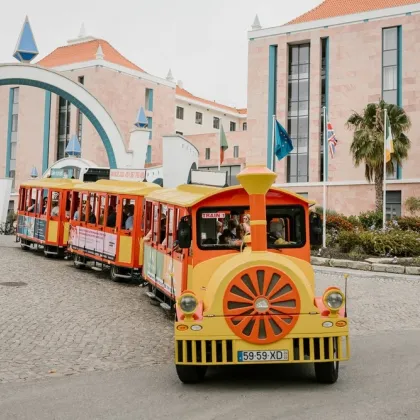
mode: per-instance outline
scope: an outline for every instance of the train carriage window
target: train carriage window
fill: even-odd
[[[133,199],[123,199],[122,202],[122,212],[123,210],[122,219],[122,224],[121,229],[126,230],[132,230],[134,227],[135,219],[134,221],[135,215],[135,200]]]
[[[25,208],[26,190],[23,188],[21,188],[20,191],[19,203],[18,208],[19,211],[24,211],[25,209]]]
[[[157,243],[158,239],[158,235],[160,231],[160,223],[159,210],[159,206],[156,204],[154,204],[153,207],[153,225],[152,242]]]
[[[95,193],[91,193],[90,192],[88,201],[86,207],[87,223],[90,224],[96,224],[98,219],[98,199]]]
[[[79,192],[74,191],[70,194],[72,195],[71,206],[70,214],[70,218],[75,220],[75,215],[79,208],[80,202],[80,196]]]
[[[54,218],[58,218],[60,214],[60,192],[58,191],[50,191],[50,196],[49,194],[50,202],[50,216]]]
[[[142,224],[141,228],[145,235],[147,235],[151,229],[151,224],[152,207],[152,203],[148,201],[144,200],[144,206],[142,218]]]
[[[225,249],[240,248],[246,235],[250,234],[250,226],[249,207],[228,207],[206,208],[200,209],[197,213],[197,228],[198,232],[197,243],[200,249]],[[272,249],[287,248],[298,248],[304,246],[306,242],[305,225],[305,212],[303,207],[299,205],[292,205],[288,206],[267,206],[267,247]]]
[[[166,205],[161,204],[160,207],[160,212],[161,218],[159,230],[159,244],[166,245],[166,241],[167,223],[167,211],[168,209]]]
[[[100,195],[99,198],[98,202],[99,208],[99,223],[97,223],[101,226],[104,226],[107,211],[106,206],[106,198],[104,195]]]
[[[168,249],[172,249],[174,241],[173,237],[174,231],[174,210],[173,208],[169,208],[168,211],[168,230],[167,243]]]
[[[77,210],[74,215],[74,220],[84,222],[86,221],[86,217],[87,197],[88,199],[87,193],[82,193],[81,195],[81,199]]]
[[[108,207],[106,217],[106,227],[111,228],[115,228],[116,224],[117,214],[117,204],[118,200],[116,195],[109,195],[108,198]]]

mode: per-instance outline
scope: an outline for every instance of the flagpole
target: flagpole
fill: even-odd
[[[324,105],[323,109],[324,117],[324,138],[323,169],[323,224],[323,248],[326,248],[326,217],[327,195],[327,184],[326,186],[327,178],[327,167],[326,162],[328,150],[327,143],[327,131],[326,112],[326,108]]]
[[[219,139],[219,151],[218,155],[219,155],[218,161],[219,159],[218,166],[218,170],[220,173],[221,163],[221,135],[222,123],[220,119]]]
[[[386,145],[387,123],[387,110],[388,109],[384,108],[384,152],[383,173],[383,224],[383,230],[385,230],[386,220],[386,149],[387,145]]]
[[[274,156],[275,150],[275,121],[276,117],[277,116],[273,115],[272,130],[272,154],[271,169],[274,173],[275,169],[274,167],[275,165],[275,160]]]

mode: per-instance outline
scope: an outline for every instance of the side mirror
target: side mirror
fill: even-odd
[[[310,216],[310,244],[315,246],[319,246],[322,245],[323,241],[322,234],[322,226],[321,219],[318,214],[314,213]]]
[[[181,249],[186,249],[190,248],[192,239],[192,231],[190,223],[188,221],[188,217],[183,217],[185,218],[182,218],[178,225],[178,229],[177,234],[178,244]]]

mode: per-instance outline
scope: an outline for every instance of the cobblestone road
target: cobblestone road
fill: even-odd
[[[76,270],[71,262],[44,258],[43,254],[32,251],[24,252],[14,241],[14,237],[0,236],[0,282],[23,282],[27,284],[20,287],[0,286],[0,383],[17,382],[53,376],[71,375],[87,371],[104,371],[172,362],[172,324],[159,308],[151,305],[141,289],[134,285],[113,283],[106,274],[99,274],[90,270]],[[361,272],[350,275],[348,288],[349,304],[348,309],[351,320],[351,332],[353,336],[370,334],[382,331],[420,329],[420,306],[417,299],[420,294],[420,279],[364,276]],[[343,287],[343,275],[326,270],[317,271],[317,287],[319,294],[325,287],[336,284]]]

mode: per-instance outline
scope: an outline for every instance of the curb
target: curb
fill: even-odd
[[[381,273],[404,274],[411,275],[420,276],[420,267],[389,264],[372,263],[361,261],[357,261],[338,259],[333,259],[318,257],[311,256],[311,264],[315,266],[321,266],[341,268],[347,268],[355,270],[366,271]]]

